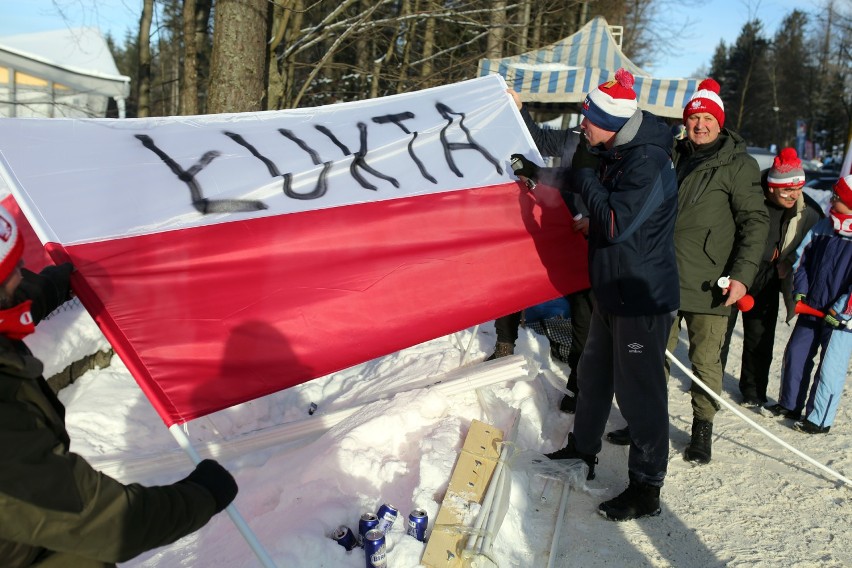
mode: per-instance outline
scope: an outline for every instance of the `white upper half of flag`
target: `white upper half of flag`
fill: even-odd
[[[314,108],[248,113],[137,119],[4,119],[0,137],[0,172],[42,241],[68,245],[232,221],[493,185],[516,180],[509,165],[510,154],[520,153],[541,164],[541,159],[501,77],[494,75],[407,94]]]

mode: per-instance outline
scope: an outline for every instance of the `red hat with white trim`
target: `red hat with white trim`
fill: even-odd
[[[833,188],[834,192],[843,203],[848,207],[852,208],[852,175],[848,175],[838,179]]]
[[[689,115],[702,112],[708,113],[715,117],[720,127],[723,127],[725,118],[724,103],[719,95],[720,91],[720,85],[713,78],[708,78],[699,83],[698,89],[692,96],[684,108],[683,117],[683,121],[685,124]]]
[[[14,217],[4,207],[0,206],[0,283],[4,282],[14,270],[22,256],[23,252],[23,239],[21,234],[17,227]]]
[[[775,157],[772,167],[768,170],[767,183],[769,187],[781,189],[798,188],[804,185],[806,180],[804,171],[800,160],[795,149],[791,147],[787,147],[782,149],[778,156]]]

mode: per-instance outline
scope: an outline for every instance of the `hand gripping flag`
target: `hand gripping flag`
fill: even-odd
[[[139,119],[5,119],[0,134],[0,168],[5,181],[45,248],[56,262],[71,260],[77,268],[72,285],[168,427],[589,286],[584,238],[571,231],[571,217],[556,190],[541,186],[532,194],[513,177],[508,160],[513,152],[540,159],[500,77],[491,76],[408,94],[315,108],[237,114]]]

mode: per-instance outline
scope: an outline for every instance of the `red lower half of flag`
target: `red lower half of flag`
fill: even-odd
[[[67,256],[77,266],[74,288],[168,426],[190,420],[351,366],[589,286],[585,239],[571,230],[572,217],[556,191],[540,185],[535,196],[513,183],[502,185],[245,220],[69,246],[47,245],[57,261]]]

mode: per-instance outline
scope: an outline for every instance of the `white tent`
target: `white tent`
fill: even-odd
[[[480,59],[478,76],[498,73],[505,78],[508,85],[520,94],[523,101],[529,102],[574,104],[581,103],[588,92],[600,84],[614,77],[615,72],[622,67],[631,72],[635,78],[634,90],[636,91],[640,108],[661,116],[673,118],[681,117],[686,102],[695,90],[701,79],[692,78],[670,79],[655,78],[631,62],[622,52],[605,19],[597,16],[574,34],[546,47],[514,56],[497,59]]]
[[[0,117],[105,117],[109,97],[116,100],[120,117],[124,117],[124,103],[130,91],[130,78],[120,74],[106,42],[97,28],[75,28],[46,32],[0,37]]]

